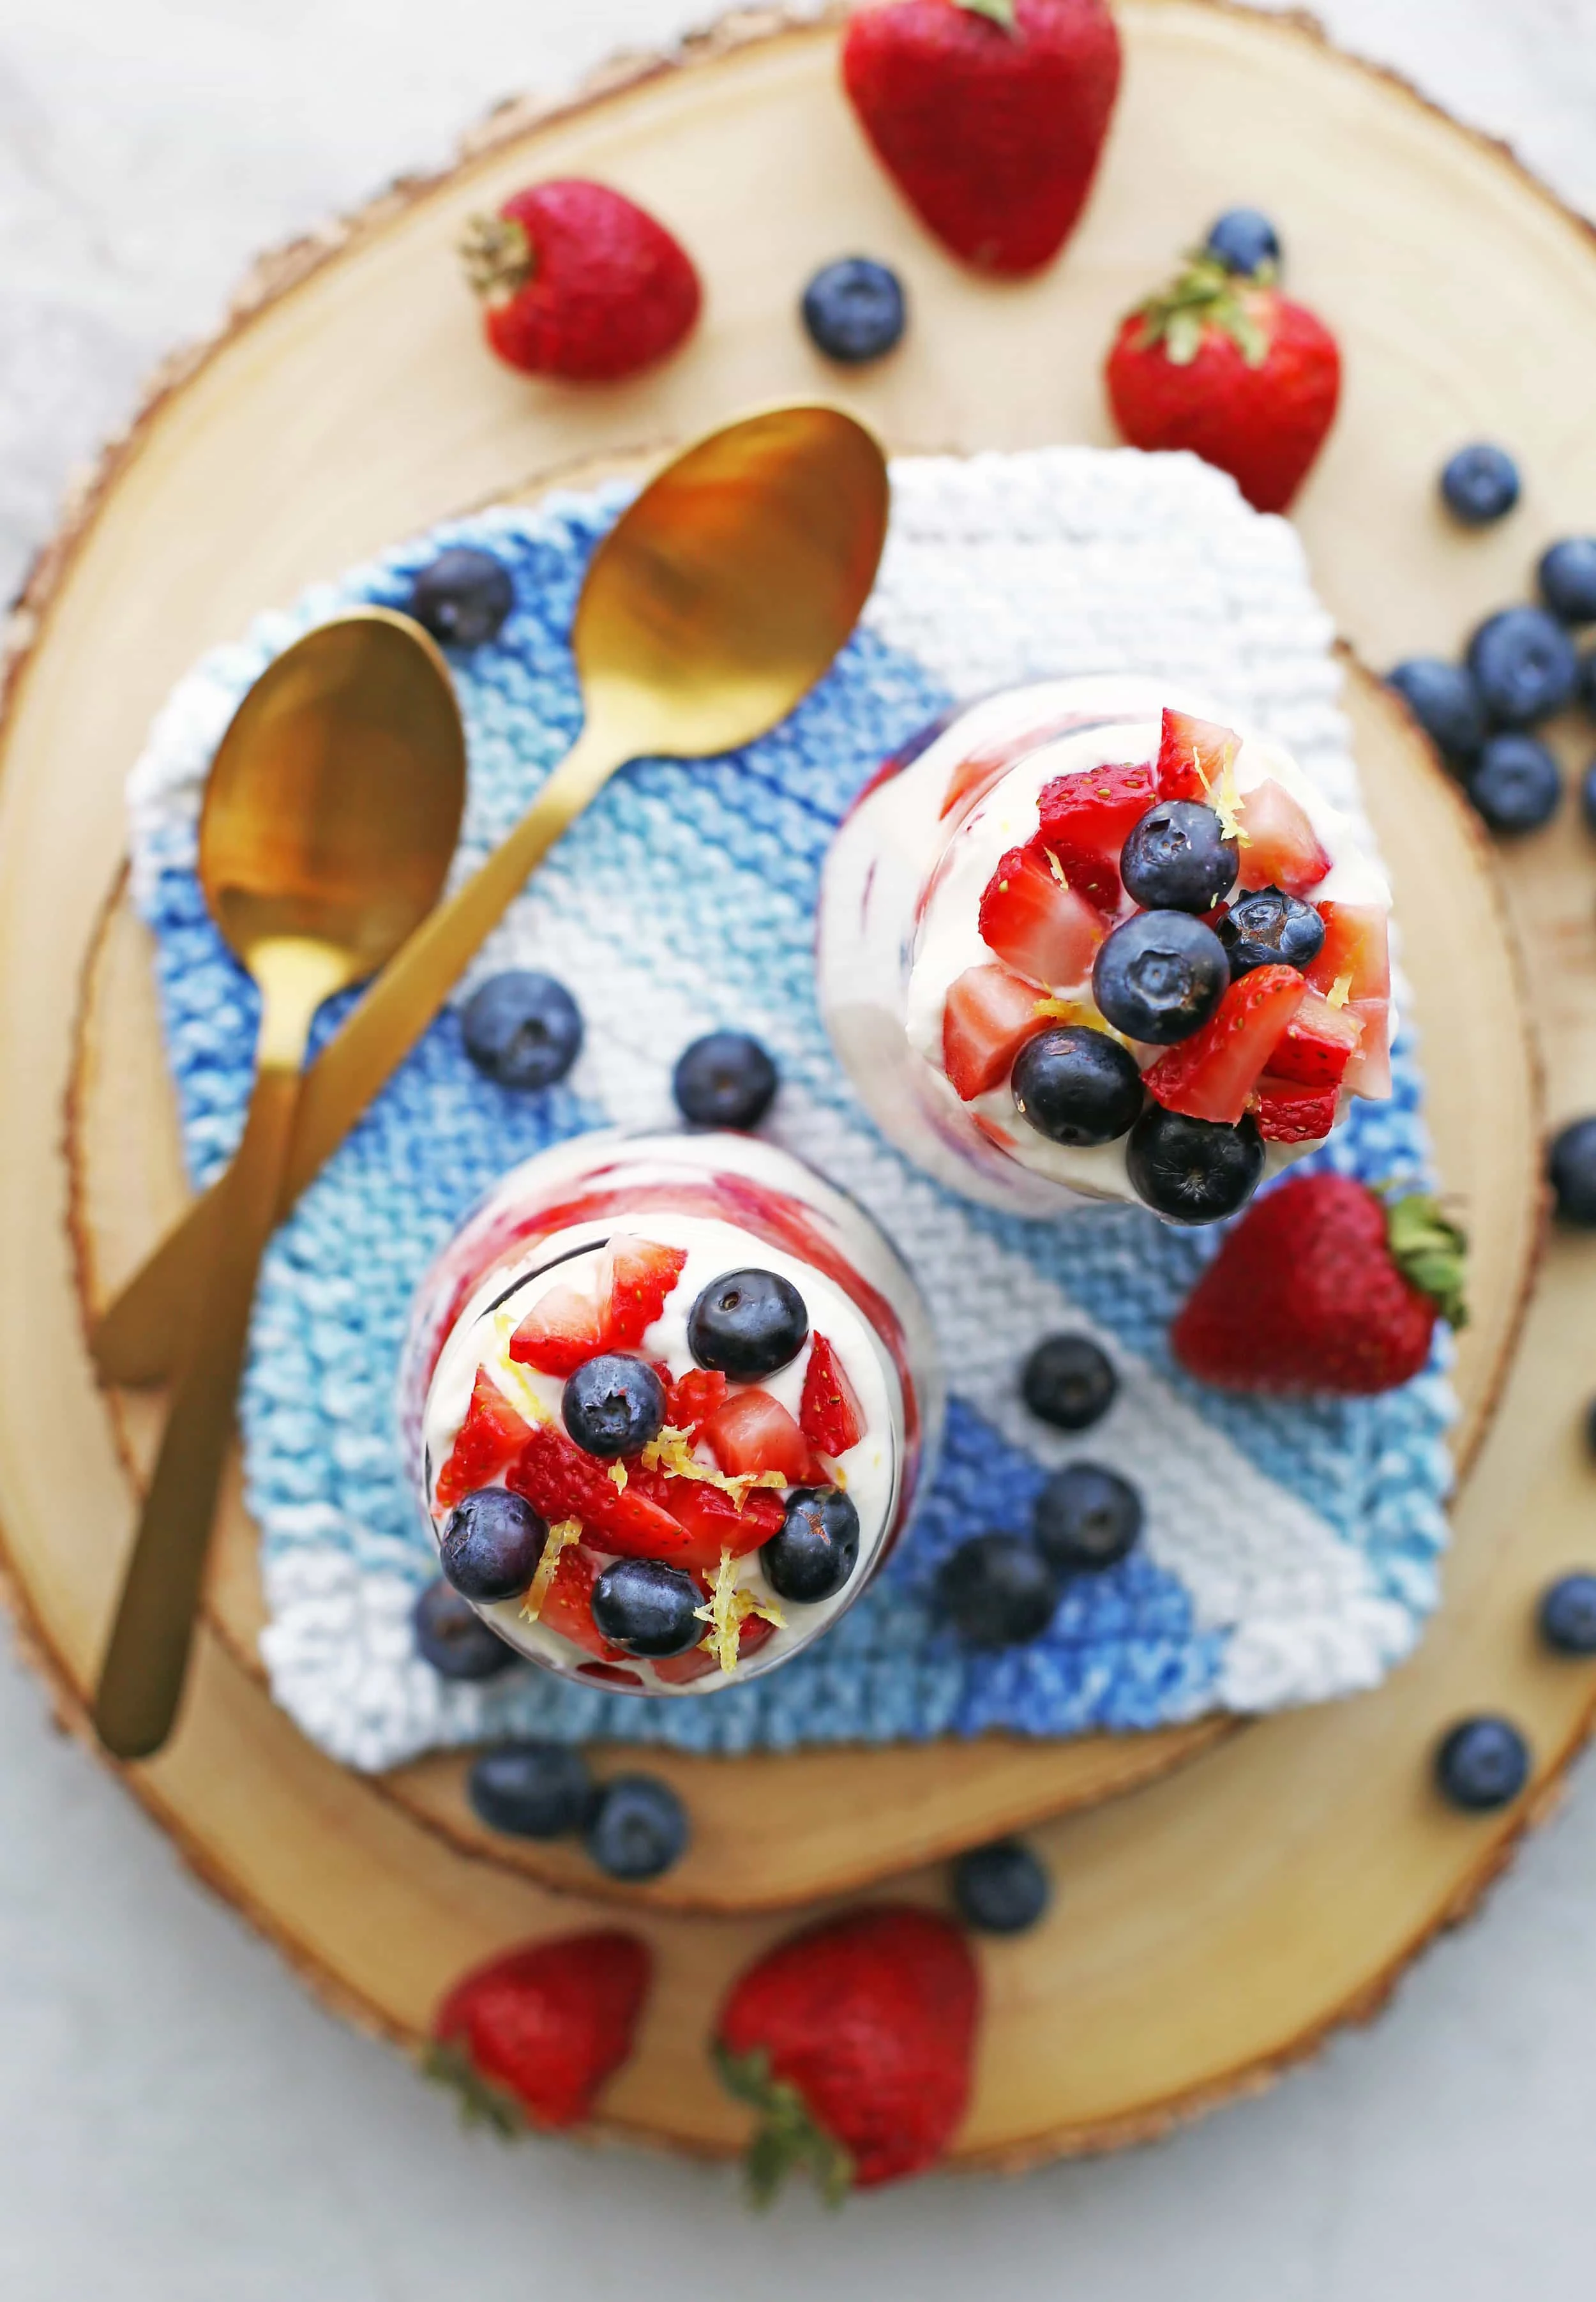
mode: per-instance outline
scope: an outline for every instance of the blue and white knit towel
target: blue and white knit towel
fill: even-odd
[[[428,1748],[515,1732],[655,1741],[716,1751],[1014,1730],[1044,1736],[1162,1726],[1218,1708],[1253,1712],[1367,1688],[1409,1651],[1436,1596],[1452,1401],[1441,1365],[1378,1400],[1283,1404],[1209,1392],[1172,1363],[1166,1325],[1216,1241],[1130,1209],[1029,1222],[966,1204],[917,1173],[872,1130],[831,1054],[813,997],[811,949],[818,876],[835,823],[881,758],[952,699],[1032,677],[1130,668],[1198,687],[1295,751],[1306,769],[1363,825],[1326,618],[1314,599],[1293,530],[1248,510],[1229,481],[1192,458],[1075,449],[898,463],[889,550],[865,623],[824,683],[789,721],[741,755],[701,765],[645,762],[626,772],[552,853],[461,988],[512,962],[544,966],[567,981],[586,1014],[587,1047],[566,1085],[520,1097],[477,1076],[446,1012],[277,1235],[264,1270],[241,1412],[270,1620],[262,1645],[275,1694],[308,1735],[341,1760],[376,1770]],[[779,1673],[697,1702],[647,1703],[517,1669],[482,1686],[445,1683],[413,1653],[407,1614],[436,1566],[395,1446],[394,1377],[412,1290],[433,1253],[499,1173],[548,1143],[602,1122],[673,1124],[668,1074],[679,1048],[712,1026],[747,1027],[777,1052],[785,1082],[769,1132],[857,1194],[907,1252],[938,1321],[953,1397],[936,1488],[871,1591],[825,1640]],[[472,766],[461,874],[508,830],[578,730],[579,705],[566,640],[585,561],[626,495],[614,488],[452,522],[319,589],[206,660],[174,692],[130,780],[137,903],[155,932],[167,1038],[194,1180],[214,1176],[238,1138],[251,1071],[255,996],[207,920],[194,872],[197,810],[209,758],[239,699],[272,658],[308,626],[359,601],[403,605],[413,572],[449,542],[488,546],[512,569],[517,603],[497,643],[454,660]],[[1121,1467],[1145,1492],[1147,1537],[1127,1562],[1070,1587],[1046,1637],[1009,1652],[970,1654],[934,1621],[928,1599],[939,1560],[971,1532],[1023,1527],[1046,1472],[1080,1455]],[[1020,1405],[1016,1374],[1029,1347],[1060,1327],[1096,1333],[1123,1377],[1108,1418],[1077,1440],[1044,1431]],[[1424,1175],[1428,1155],[1413,1047],[1400,1046],[1390,1105],[1362,1105],[1319,1162],[1379,1180]]]

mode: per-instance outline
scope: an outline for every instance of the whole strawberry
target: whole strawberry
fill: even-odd
[[[1284,510],[1307,474],[1334,419],[1340,390],[1340,359],[1335,339],[1310,310],[1283,297],[1267,276],[1239,276],[1212,254],[1198,253],[1169,288],[1126,317],[1107,359],[1105,382],[1115,418],[1126,441],[1145,450],[1189,449],[1232,475],[1249,502],[1261,511]]]
[[[966,2109],[979,2001],[979,1979],[964,1936],[947,1920],[922,1909],[885,1905],[855,1911],[794,1936],[769,1953],[736,1981],[719,2016],[714,2052],[725,2084],[762,2114],[746,2161],[751,2188],[760,2203],[771,2197],[789,2167],[806,2164],[828,2200],[923,2172],[943,2155]]]
[[[686,253],[665,227],[633,201],[606,186],[582,180],[560,179],[515,194],[494,216],[473,219],[460,248],[472,287],[485,299],[484,332],[494,352],[517,369],[577,381],[614,380],[643,369],[675,349],[692,329],[702,301],[698,276]]]
[[[1057,253],[1077,222],[1093,180],[1118,88],[1121,58],[1116,29],[1105,0],[895,0],[853,16],[842,46],[844,86],[877,153],[929,230],[962,261],[994,273],[1020,275],[1038,269]]]
[[[425,2066],[429,2074],[458,2090],[468,2120],[484,2120],[508,2136],[527,2125],[557,2130],[587,2120],[600,2088],[627,2058],[651,1977],[651,1955],[645,1943],[619,1931],[590,1933],[525,1945],[475,1970],[454,1987],[439,2007]]]
[[[1376,1395],[1407,1382],[1424,1367],[1438,1316],[1460,1328],[1465,1323],[1465,1237],[1424,1194],[1386,1202],[1360,1182],[1335,1174],[1291,1176],[1255,1203],[1225,1240],[1174,1322],[1171,1345],[1188,1372],[1221,1387],[1278,1394]]]

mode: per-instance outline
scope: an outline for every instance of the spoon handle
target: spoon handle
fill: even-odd
[[[197,1317],[190,1317],[191,1348],[172,1404],[126,1574],[93,1710],[102,1744],[122,1760],[149,1757],[169,1735],[181,1696],[218,1492],[226,1460],[259,1263],[273,1224],[300,1092],[303,1055],[316,999],[301,1012],[290,1016],[266,1009],[261,1063],[241,1144],[216,1193],[216,1215],[204,1234],[214,1258],[199,1290]]]
[[[279,1213],[286,1210],[372,1102],[442,1007],[450,989],[537,865],[616,771],[644,747],[641,742],[617,742],[591,719],[575,746],[549,777],[525,817],[465,885],[439,906],[401,947],[320,1054],[306,1077],[283,1178]],[[109,1382],[135,1387],[161,1382],[175,1365],[199,1283],[219,1248],[224,1177],[197,1199],[102,1315],[90,1339],[99,1373]]]

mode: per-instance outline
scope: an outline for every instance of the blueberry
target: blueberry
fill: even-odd
[[[602,1789],[590,1817],[584,1835],[586,1849],[596,1866],[616,1879],[639,1883],[658,1877],[673,1866],[685,1850],[690,1835],[687,1815],[678,1797],[664,1781],[643,1774],[614,1777]]]
[[[1441,493],[1449,510],[1463,524],[1473,526],[1489,525],[1509,513],[1519,500],[1520,478],[1515,463],[1502,449],[1489,443],[1475,443],[1459,449],[1446,462],[1440,477]]]
[[[1579,659],[1578,674],[1578,700],[1588,716],[1596,719],[1596,649],[1591,649]]]
[[[495,555],[466,546],[446,550],[415,577],[408,611],[439,643],[466,648],[480,647],[496,637],[514,605],[514,587],[509,572]]]
[[[1002,1936],[1027,1931],[1043,1917],[1052,1895],[1049,1875],[1034,1853],[1020,1841],[1009,1839],[970,1850],[958,1858],[951,1867],[953,1901],[965,1924],[979,1931]]]
[[[1182,911],[1157,910],[1138,913],[1113,930],[1100,947],[1094,965],[1093,986],[1096,1005],[1108,1021],[1129,1038],[1160,1046],[1172,1045],[1191,1036],[1211,1018],[1230,982],[1229,962],[1214,928]]]
[[[1596,1229],[1596,1117],[1586,1117],[1570,1123],[1555,1137],[1550,1149],[1549,1170],[1558,1217],[1566,1224],[1581,1229]]]
[[[792,1362],[804,1345],[809,1331],[808,1312],[799,1290],[786,1279],[767,1270],[754,1268],[726,1273],[703,1290],[688,1316],[687,1339],[692,1356],[701,1367],[723,1373],[735,1382],[759,1382]]]
[[[1596,758],[1584,769],[1580,786],[1580,803],[1582,815],[1587,829],[1596,835]]]
[[[1214,928],[1227,953],[1232,982],[1262,965],[1282,964],[1306,970],[1322,949],[1326,933],[1323,917],[1313,906],[1272,886],[1241,895]]]
[[[461,1020],[466,1053],[480,1071],[503,1087],[522,1089],[544,1089],[565,1077],[575,1061],[584,1032],[579,1008],[563,985],[545,974],[515,969],[498,975],[483,983],[466,1004]]]
[[[1033,1537],[1045,1559],[1062,1573],[1095,1572],[1114,1566],[1126,1557],[1140,1536],[1144,1513],[1138,1490],[1113,1471],[1088,1462],[1071,1464],[1049,1478],[1037,1498],[1033,1522]]]
[[[1546,1644],[1560,1654],[1579,1657],[1596,1656],[1596,1573],[1573,1573],[1558,1580],[1544,1593],[1538,1614],[1539,1629]]]
[[[1012,1070],[1012,1090],[1017,1110],[1040,1134],[1059,1144],[1087,1147],[1105,1144],[1126,1133],[1140,1112],[1145,1098],[1139,1069],[1127,1048],[1104,1033],[1086,1027],[1071,1026],[1044,1030],[1026,1042]]]
[[[447,1580],[466,1599],[481,1603],[498,1602],[518,1595],[529,1586],[542,1555],[548,1530],[545,1522],[523,1498],[503,1489],[489,1487],[466,1496],[449,1516],[441,1542],[441,1563]]]
[[[1046,1338],[1030,1354],[1022,1374],[1021,1390],[1026,1406],[1039,1420],[1063,1431],[1077,1432],[1092,1426],[1106,1414],[1118,1390],[1118,1377],[1112,1362],[1099,1346],[1084,1335],[1063,1333]]]
[[[1565,709],[1574,699],[1579,677],[1579,663],[1574,643],[1564,626],[1543,608],[1518,607],[1500,611],[1482,624],[1470,640],[1466,659],[1488,716],[1503,727],[1526,727]]]
[[[1555,815],[1562,797],[1561,777],[1556,759],[1542,743],[1527,734],[1509,732],[1493,735],[1464,780],[1468,797],[1487,826],[1501,835],[1523,835],[1541,828]]]
[[[1189,1118],[1150,1103],[1130,1136],[1127,1155],[1128,1174],[1134,1189],[1147,1206],[1171,1221],[1188,1225],[1206,1224],[1236,1213],[1250,1199],[1262,1176],[1265,1155],[1262,1138],[1250,1115],[1234,1126]]]
[[[1587,1451],[1596,1459],[1596,1398],[1590,1402],[1586,1411],[1585,1430]]]
[[[1255,275],[1266,265],[1278,268],[1281,259],[1281,244],[1274,226],[1267,217],[1256,209],[1239,207],[1226,212],[1216,220],[1206,236],[1205,249],[1234,274]]]
[[[1154,807],[1130,829],[1122,848],[1119,870],[1125,888],[1143,909],[1164,908],[1200,914],[1210,912],[1231,893],[1239,870],[1239,844],[1225,836],[1218,813],[1207,805],[1189,800],[1164,800]]]
[[[1596,621],[1596,537],[1573,537],[1556,542],[1542,554],[1536,569],[1541,595],[1548,608],[1565,623],[1582,625]]]
[[[622,1557],[602,1570],[593,1588],[591,1608],[593,1621],[606,1639],[638,1656],[664,1658],[685,1653],[704,1636],[704,1625],[696,1612],[705,1601],[691,1575],[657,1560]]]
[[[758,1040],[745,1034],[723,1030],[702,1037],[687,1048],[676,1064],[673,1080],[674,1095],[684,1117],[693,1125],[715,1129],[752,1130],[765,1117],[777,1092],[778,1074],[770,1055]]]
[[[799,1604],[814,1604],[830,1598],[845,1586],[857,1565],[861,1529],[857,1508],[846,1493],[835,1487],[795,1490],[787,1500],[783,1526],[760,1550],[760,1564],[777,1597]]]
[[[1401,696],[1415,719],[1449,764],[1456,768],[1466,765],[1478,756],[1488,731],[1484,710],[1471,672],[1465,667],[1434,658],[1414,658],[1399,664],[1388,676],[1388,684]]]
[[[851,365],[878,359],[896,347],[904,332],[907,317],[906,298],[900,280],[887,265],[864,257],[849,257],[825,265],[811,281],[802,298],[802,311],[804,324],[817,349],[833,359]]]
[[[1530,1753],[1523,1735],[1507,1718],[1480,1716],[1462,1721],[1445,1736],[1435,1755],[1435,1777],[1441,1791],[1452,1804],[1470,1811],[1489,1811],[1509,1804],[1525,1788],[1530,1772]]]
[[[466,1794],[474,1811],[489,1827],[513,1836],[540,1840],[552,1840],[582,1828],[593,1802],[593,1785],[583,1752],[576,1746],[542,1740],[509,1743],[484,1752],[475,1759],[467,1775]]]
[[[494,1676],[518,1659],[517,1653],[441,1576],[421,1592],[411,1614],[416,1651],[441,1676],[453,1680],[475,1681]]]
[[[605,1352],[588,1360],[567,1378],[562,1393],[561,1410],[566,1430],[577,1445],[591,1455],[608,1458],[635,1455],[657,1435],[664,1424],[667,1405],[665,1386],[652,1366],[631,1354]]]
[[[937,1576],[937,1593],[939,1608],[959,1634],[970,1646],[995,1649],[1031,1642],[1047,1629],[1058,1605],[1059,1587],[1051,1568],[1031,1544],[1012,1534],[991,1533],[966,1541],[945,1560]]]

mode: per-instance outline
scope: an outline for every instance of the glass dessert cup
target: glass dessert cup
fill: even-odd
[[[941,1383],[930,1321],[907,1268],[864,1211],[794,1157],[755,1138],[721,1133],[633,1138],[605,1131],[541,1153],[508,1175],[441,1253],[418,1292],[401,1370],[403,1440],[445,1574],[511,1647],[567,1679],[642,1695],[705,1694],[777,1668],[819,1636],[864,1589],[905,1525],[929,1471],[941,1424]]]
[[[1280,745],[1199,716],[1208,708],[1148,680],[1116,676],[1046,683],[993,695],[937,723],[884,766],[838,830],[824,872],[818,943],[819,996],[838,1058],[878,1127],[908,1157],[953,1189],[1007,1212],[1042,1218],[1086,1203],[1147,1205],[1176,1222],[1208,1222],[1235,1212],[1264,1179],[1327,1137],[1356,1094],[1378,1099],[1390,1094],[1390,888],[1380,863]]]

